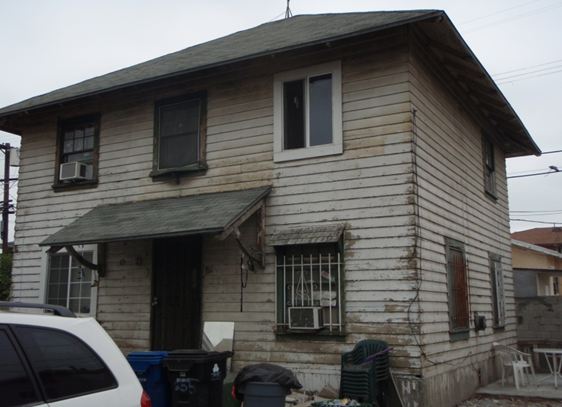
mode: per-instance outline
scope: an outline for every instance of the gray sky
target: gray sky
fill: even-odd
[[[0,0],[0,103],[2,107],[88,79],[142,62],[200,43],[285,17],[286,0],[89,0]],[[562,132],[556,124],[562,103],[562,26],[562,0],[291,0],[290,5],[293,15],[344,12],[417,9],[439,9],[444,10],[483,65],[492,76],[543,152],[562,150]],[[562,224],[562,172],[545,175],[509,179],[510,218],[548,223],[512,222],[512,231]],[[548,172],[551,165],[562,169],[562,152],[535,157],[508,159],[508,176]],[[0,142],[19,146],[19,138],[0,131]]]

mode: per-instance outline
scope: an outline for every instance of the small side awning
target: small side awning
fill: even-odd
[[[345,224],[336,224],[334,225],[323,225],[292,228],[276,231],[270,238],[268,242],[268,246],[282,246],[307,244],[334,243],[339,241],[345,227]]]
[[[261,208],[262,202],[271,189],[271,185],[259,188],[154,200],[98,206],[40,243],[40,246],[60,247],[87,244],[97,244],[111,242],[213,233],[228,235],[230,228],[239,223]]]

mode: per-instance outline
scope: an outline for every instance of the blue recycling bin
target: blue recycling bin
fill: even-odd
[[[169,384],[163,364],[163,360],[168,354],[168,352],[162,351],[147,351],[145,352],[132,352],[126,357],[133,370],[134,370],[143,388],[150,397],[152,401],[152,407],[170,407],[170,391]]]

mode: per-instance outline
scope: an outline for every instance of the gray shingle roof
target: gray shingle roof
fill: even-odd
[[[344,38],[425,19],[441,14],[439,10],[415,10],[409,11],[375,12],[335,14],[303,15],[264,24],[257,27],[236,33],[173,53],[127,68],[101,76],[67,87],[0,109],[0,117],[10,114],[95,94],[207,68],[292,49],[300,48],[322,42]]]
[[[320,225],[286,229],[275,232],[269,240],[268,245],[273,246],[298,245],[305,244],[333,243],[338,241],[345,227],[345,224],[336,224],[334,225]]]
[[[41,246],[60,246],[97,243],[209,233],[221,233],[246,213],[269,193],[271,186],[265,186],[260,188],[155,200],[98,206],[40,243]]]

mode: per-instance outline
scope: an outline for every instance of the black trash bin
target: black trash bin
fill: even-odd
[[[144,389],[151,398],[153,407],[169,407],[169,402],[170,396],[169,385],[163,365],[163,360],[168,354],[168,352],[160,351],[152,351],[140,352],[133,352],[127,355],[127,359],[132,368],[135,372]]]
[[[171,352],[164,358],[163,363],[167,370],[168,379],[171,387],[172,407],[188,406],[193,407],[222,407],[223,381],[227,374],[226,367],[227,359],[234,354],[229,351],[222,352],[199,350],[177,350]]]

